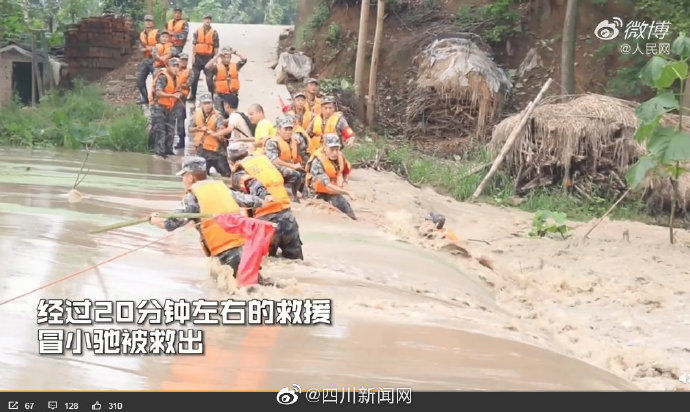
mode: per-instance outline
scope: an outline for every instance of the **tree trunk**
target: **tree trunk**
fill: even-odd
[[[369,83],[366,119],[369,127],[373,126],[374,121],[375,109],[376,90],[377,70],[382,39],[383,23],[385,12],[385,0],[378,0],[377,7],[377,18],[371,64]]]
[[[146,0],[146,13],[152,15],[153,13],[153,1],[155,0]]]
[[[574,68],[575,48],[576,34],[577,18],[578,0],[568,0],[564,22],[562,41],[561,70],[561,90],[562,94],[574,94]]]
[[[354,79],[355,94],[358,101],[358,110],[362,115],[362,104],[364,93],[363,87],[365,75],[365,69],[366,49],[368,30],[368,20],[370,4],[368,0],[362,0],[359,27],[357,51],[356,57]]]

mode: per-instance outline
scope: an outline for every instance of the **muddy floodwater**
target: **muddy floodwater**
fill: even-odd
[[[0,149],[0,248],[2,255],[0,301],[4,301],[167,235],[162,241],[91,270],[0,306],[0,389],[163,389],[252,389],[275,390],[294,384],[309,388],[340,387],[409,387],[415,390],[596,390],[633,389],[628,383],[601,369],[532,345],[481,333],[485,325],[498,324],[502,312],[490,291],[447,255],[397,240],[370,221],[353,222],[324,209],[304,204],[294,206],[304,242],[305,262],[265,259],[262,272],[280,286],[233,290],[212,280],[194,228],[184,227],[171,235],[146,223],[97,235],[87,234],[89,229],[176,208],[183,194],[181,181],[173,175],[179,168],[180,159],[158,160],[146,155],[105,152],[92,152],[87,165],[88,175],[78,188],[81,199],[67,199],[84,156],[82,151]],[[333,323],[329,326],[206,326],[204,355],[169,356],[39,355],[36,317],[39,298],[110,300],[171,299],[327,298],[332,300]],[[443,293],[426,293],[439,288]]]

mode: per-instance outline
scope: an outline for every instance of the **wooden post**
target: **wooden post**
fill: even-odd
[[[575,52],[576,34],[577,18],[578,0],[568,0],[564,21],[561,56],[561,94],[565,95],[574,93],[574,70]]]
[[[493,163],[488,173],[481,182],[471,197],[470,201],[475,201],[482,192],[485,186],[498,169],[519,134],[527,122],[531,113],[541,99],[544,92],[548,89],[552,82],[550,77],[543,86],[535,99],[530,102],[524,111],[519,123],[511,133],[504,144],[499,154]]]
[[[366,54],[366,49],[368,30],[368,21],[370,4],[370,0],[361,0],[361,9],[359,25],[358,40],[356,59],[355,66],[354,80],[355,94],[360,104],[363,98],[363,94],[364,73]]]
[[[367,123],[369,127],[373,126],[374,121],[375,109],[376,90],[377,70],[382,39],[383,23],[385,12],[385,0],[378,0],[377,5],[377,17],[376,26],[372,56],[370,72],[368,93],[366,117]]]
[[[35,32],[31,30],[31,54],[32,52],[31,59],[31,106],[36,106],[36,75],[35,71],[36,67],[35,44]]]

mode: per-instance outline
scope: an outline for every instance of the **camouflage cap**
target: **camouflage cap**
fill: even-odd
[[[205,14],[203,17],[203,19],[212,19],[212,15],[210,14]]]
[[[286,116],[282,116],[276,121],[277,125],[279,128],[283,128],[294,127],[295,120],[293,116],[288,115],[284,115]]]
[[[335,104],[336,100],[334,96],[325,96],[321,99],[321,103],[322,105],[327,104]]]
[[[144,20],[147,21],[154,21],[154,17],[152,15],[148,14],[144,16]]]
[[[313,78],[306,78],[304,82],[306,83],[304,84],[314,83],[318,85],[319,83],[319,81],[317,79]]]
[[[175,11],[182,11],[182,8],[180,6],[176,6],[172,9]]]
[[[180,176],[186,174],[184,173],[195,172],[206,171],[206,161],[203,157],[195,156],[188,156],[183,159],[182,169],[175,175]]]
[[[169,66],[179,66],[180,62],[180,61],[178,58],[174,57],[170,59],[167,64]]]
[[[227,54],[232,54],[234,50],[232,47],[228,46],[225,46],[221,48],[221,53],[222,55]]]
[[[333,133],[329,133],[324,135],[324,143],[326,147],[341,147],[339,135]]]
[[[199,100],[201,103],[214,102],[210,93],[205,93],[200,96]]]
[[[189,59],[189,55],[186,53],[180,53],[179,55],[179,59],[182,60],[187,60]]]
[[[248,150],[245,144],[241,142],[233,142],[228,145],[227,151],[228,159],[231,161],[236,161],[242,159],[248,155]]]
[[[302,92],[303,91],[299,91],[295,93],[294,92],[293,99],[300,97],[306,98],[306,93]]]

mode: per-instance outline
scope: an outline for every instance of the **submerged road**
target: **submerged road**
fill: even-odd
[[[318,206],[294,205],[304,242],[305,262],[266,259],[262,271],[281,287],[256,287],[251,290],[232,290],[209,277],[208,261],[200,250],[197,233],[191,228],[180,229],[161,242],[142,249],[95,269],[0,306],[0,389],[161,390],[207,389],[277,390],[295,383],[304,388],[407,387],[417,390],[610,390],[631,388],[625,381],[587,364],[534,346],[472,332],[469,326],[493,323],[502,315],[489,290],[463,272],[463,267],[446,255],[396,240],[366,219],[355,223]],[[73,204],[66,198],[84,154],[76,151],[5,149],[0,149],[0,247],[4,267],[0,276],[0,302],[169,234],[146,224],[96,235],[86,233],[92,228],[177,207],[184,190],[175,174],[181,159],[159,160],[143,154],[96,152],[89,157],[90,174],[78,188],[86,197]],[[204,333],[204,355],[96,355],[88,351],[82,355],[38,355],[38,330],[51,327],[37,324],[37,306],[40,298],[81,300],[202,299],[332,299],[333,325],[305,326],[198,326]],[[221,46],[228,44],[246,53],[250,61],[241,72],[241,109],[254,102],[262,103],[271,117],[278,113],[277,95],[287,92],[275,83],[268,65],[274,56],[281,26],[215,25],[221,35]],[[367,183],[370,171],[354,171],[352,187],[356,193],[375,193],[377,188]],[[134,329],[137,325],[82,325],[82,329]]]

